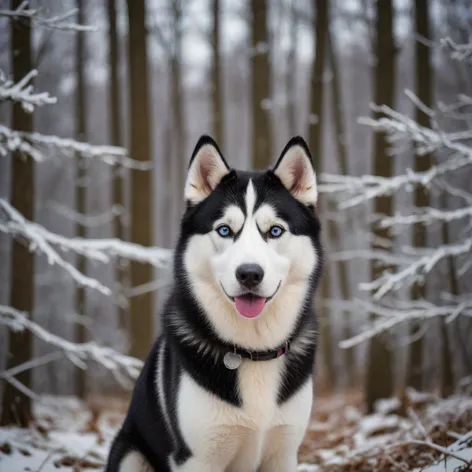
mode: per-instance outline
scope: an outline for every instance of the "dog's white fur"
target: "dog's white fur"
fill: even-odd
[[[309,238],[305,236],[293,235],[285,222],[277,217],[275,210],[266,203],[253,212],[256,197],[254,187],[250,180],[246,195],[246,218],[241,210],[235,206],[229,206],[222,218],[215,222],[215,228],[224,223],[230,226],[236,234],[242,227],[242,232],[237,241],[222,238],[214,231],[207,234],[194,236],[189,242],[185,256],[185,264],[190,282],[199,302],[205,310],[216,332],[226,341],[253,350],[271,349],[284,342],[292,331],[306,294],[308,279],[317,261],[317,256]],[[238,295],[239,285],[235,277],[236,267],[244,263],[255,263],[260,265],[265,273],[261,288],[262,294],[269,298],[281,285],[274,298],[267,303],[263,311],[257,318],[250,320],[243,318],[223,291],[221,285],[230,296]],[[274,224],[280,225],[286,230],[280,238],[264,241],[258,230],[266,231]]]
[[[214,330],[226,341],[253,350],[272,349],[285,341],[291,333],[304,301],[309,277],[317,263],[318,257],[308,237],[291,234],[286,222],[277,217],[275,209],[266,203],[255,210],[256,190],[250,180],[246,192],[246,217],[238,206],[229,206],[221,219],[215,222],[215,228],[224,223],[236,233],[243,229],[237,241],[220,237],[216,231],[192,237],[187,245],[184,261],[189,281]],[[193,456],[180,467],[171,461],[172,472],[294,472],[297,464],[297,452],[304,435],[311,412],[313,391],[312,378],[308,379],[295,395],[281,406],[276,403],[285,359],[283,356],[273,360],[262,362],[243,361],[237,370],[242,407],[236,407],[207,392],[186,373],[182,376],[177,401],[179,427],[186,442]],[[245,319],[236,310],[234,304],[222,290],[221,285],[230,296],[239,295],[239,284],[235,278],[236,267],[244,263],[260,264],[265,273],[261,288],[262,295],[268,297],[278,290],[273,299],[267,303],[260,315],[254,319]],[[316,204],[316,188],[315,173],[301,146],[289,150],[275,172],[290,192],[304,204]],[[214,147],[205,145],[196,156],[189,171],[185,192],[186,199],[197,204],[212,191],[228,170]],[[144,461],[133,452],[122,463],[121,472],[138,472]],[[286,230],[280,238],[264,241],[260,233],[267,231],[276,223]],[[164,389],[157,387],[159,402],[165,402]],[[163,358],[157,367],[157,379],[161,379]],[[304,338],[292,349],[303,349]],[[206,341],[196,340],[203,345]]]
[[[152,468],[146,460],[142,454],[137,451],[132,451],[126,455],[122,461],[120,465],[119,472],[153,472]]]
[[[263,364],[244,361],[239,370],[243,408],[235,407],[209,394],[187,375],[183,377],[178,400],[179,423],[183,433],[194,456],[180,468],[174,466],[173,470],[180,472],[254,472],[260,463],[262,472],[294,472],[297,462],[297,452],[307,426],[312,404],[312,384],[311,379],[286,403],[282,407],[278,407],[276,401],[277,384],[283,357]],[[280,440],[280,436],[284,436],[283,448]]]

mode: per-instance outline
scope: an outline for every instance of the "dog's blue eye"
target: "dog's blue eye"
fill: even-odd
[[[284,230],[284,229],[279,226],[272,226],[269,231],[269,233],[270,237],[274,238],[278,238],[283,234]]]
[[[216,230],[221,237],[226,238],[231,236],[232,234],[232,232],[229,226],[225,225],[220,225]]]

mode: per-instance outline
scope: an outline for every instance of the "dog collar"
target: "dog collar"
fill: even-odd
[[[249,359],[253,361],[263,361],[272,360],[278,358],[290,351],[290,341],[286,341],[283,345],[274,350],[262,351],[252,351],[241,349],[235,347],[233,351],[230,351],[225,354],[223,361],[226,367],[231,370],[237,369],[240,365],[243,358]]]

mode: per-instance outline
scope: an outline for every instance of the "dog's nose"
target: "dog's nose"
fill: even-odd
[[[256,264],[241,264],[236,270],[236,278],[245,288],[252,289],[258,286],[261,282],[264,276],[264,270],[260,265]]]

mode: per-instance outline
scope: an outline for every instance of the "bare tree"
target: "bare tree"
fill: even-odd
[[[15,240],[12,247],[10,303],[11,307],[20,311],[32,313],[34,306],[34,256],[24,242]],[[34,162],[32,158],[23,155],[20,149],[15,149],[12,154],[12,168],[10,194],[11,204],[29,220],[34,220]],[[32,70],[31,18],[25,18],[20,23],[10,19],[10,33],[11,37],[10,54],[14,83],[23,80]],[[32,416],[30,397],[9,382],[5,384],[0,421],[0,425],[16,424],[23,427],[28,426]],[[9,343],[6,367],[7,371],[30,360],[32,355],[32,337],[29,331],[9,331]],[[13,102],[12,128],[24,132],[33,132],[33,115],[25,110],[20,102]],[[27,388],[31,386],[31,374],[30,370],[25,370],[17,375],[16,380]],[[16,10],[24,2],[20,0],[11,0],[10,6],[11,10]]]
[[[322,172],[321,150],[322,148],[322,121],[324,90],[324,83],[323,78],[325,67],[325,63],[329,14],[328,11],[328,0],[313,0],[314,20],[314,25],[315,31],[313,35],[315,56],[312,67],[310,82],[311,98],[309,132],[309,139],[311,150],[314,156],[317,174]]]
[[[251,42],[252,46],[251,53],[251,87],[252,99],[251,103],[252,107],[252,161],[254,169],[263,169],[269,166],[272,159],[271,138],[271,127],[269,110],[271,105],[270,66],[270,55],[269,38],[267,25],[268,17],[268,4],[267,0],[251,0]]]
[[[374,100],[376,104],[384,104],[392,108],[394,101],[394,93],[395,61],[396,53],[393,28],[393,17],[394,13],[392,0],[383,0],[376,2],[376,43],[375,50],[376,64],[374,76]],[[373,338],[369,345],[367,361],[367,370],[365,390],[365,397],[368,413],[373,411],[375,401],[381,398],[389,398],[393,392],[393,358],[388,341],[389,339],[387,333]],[[375,133],[374,138],[374,175],[384,177],[392,177],[392,159],[386,153],[388,145],[384,133]],[[374,210],[375,214],[391,215],[393,211],[393,197],[384,195],[375,199]],[[374,224],[372,231],[375,237],[385,239],[389,238],[388,230],[380,228]],[[371,267],[373,281],[382,275],[383,269],[374,261]]]
[[[331,86],[331,91],[333,111],[335,136],[335,144],[336,154],[341,175],[349,176],[348,163],[348,156],[346,144],[346,131],[344,121],[341,81],[335,49],[335,41],[329,21],[327,32],[327,42],[328,58],[330,63],[332,78],[330,82]],[[341,294],[343,300],[350,300],[349,282],[347,261],[340,259],[337,262],[337,271]],[[347,379],[347,383],[349,387],[353,386],[356,378],[354,349],[347,349],[345,352],[345,363]],[[342,238],[340,234],[343,230],[341,222],[337,223],[333,221],[329,221],[329,240],[336,244],[336,250],[342,250]],[[347,311],[342,313],[343,331],[343,337],[347,339],[352,336],[351,321],[350,315]]]
[[[109,26],[109,54],[108,54],[110,77],[109,92],[109,127],[111,144],[115,146],[122,145],[121,109],[120,94],[119,61],[119,47],[117,27],[117,17],[116,0],[107,0],[107,6]],[[114,236],[121,240],[125,240],[125,226],[124,222],[125,214],[124,188],[125,184],[125,179],[123,174],[125,169],[119,165],[116,165],[113,174],[113,194],[112,198],[115,212],[114,215]],[[125,329],[127,325],[127,315],[128,311],[126,306],[127,302],[122,298],[126,295],[124,289],[127,284],[127,266],[124,260],[119,260],[117,264],[115,273],[116,281],[116,291],[118,296],[119,306],[119,320],[121,329]]]
[[[322,148],[323,112],[324,84],[323,77],[325,68],[329,11],[328,0],[313,0],[314,17],[313,22],[313,33],[315,57],[312,66],[310,81],[311,97],[309,127],[309,143],[314,159],[315,170],[319,174],[323,173],[323,153]],[[320,340],[322,344],[323,362],[326,366],[326,387],[329,389],[333,387],[336,379],[333,355],[330,308],[326,305],[330,295],[331,289],[329,267],[327,266],[324,271],[321,287],[320,334]],[[325,201],[319,200],[317,204],[320,214]],[[333,225],[325,220],[328,231],[333,231]]]
[[[86,94],[85,90],[86,86],[85,81],[85,37],[81,34],[76,32],[76,74],[77,82],[75,98],[76,122],[76,127],[75,136],[77,140],[81,141],[86,139]],[[77,153],[76,160],[76,193],[75,197],[76,211],[78,215],[86,215],[86,193],[87,163],[80,153]],[[76,384],[77,394],[79,398],[84,398],[86,390],[86,378],[84,369],[78,367],[76,370]],[[86,300],[84,287],[77,286],[75,304],[77,314],[84,314]],[[85,8],[83,0],[76,0],[77,16],[77,24],[84,24]],[[76,341],[83,344],[86,340],[86,331],[83,323],[76,323]],[[75,232],[77,237],[82,238],[86,237],[85,225],[77,219]],[[86,258],[77,254],[77,268],[81,273],[85,273],[86,269]]]
[[[173,146],[173,158],[170,163],[171,169],[171,181],[177,196],[183,195],[187,165],[187,159],[185,151],[186,131],[182,77],[182,52],[184,1],[182,0],[171,0],[172,20],[172,38],[171,45],[172,53],[170,58],[171,102]],[[174,217],[181,214],[183,210],[183,198],[173,198],[174,205],[173,209]],[[173,235],[173,241],[177,236],[177,226]]]
[[[130,153],[136,161],[145,162],[151,157],[150,140],[150,125],[147,46],[146,39],[146,9],[144,0],[127,0],[128,10],[129,38],[128,42],[130,101]],[[153,210],[152,175],[150,171],[145,172],[133,170],[131,174],[131,241],[147,247],[152,245]],[[130,352],[132,356],[144,359],[153,340],[153,294],[148,292],[131,298],[130,305],[131,348]],[[130,279],[132,287],[140,286],[151,281],[152,275],[152,268],[132,261],[130,269]]]
[[[220,61],[221,51],[220,25],[221,7],[220,0],[212,0],[212,17],[213,21],[212,34],[212,48],[211,81],[211,90],[213,117],[213,128],[214,136],[220,147],[223,145],[223,134],[224,126],[223,119],[224,115],[222,95],[221,78],[221,59]]]
[[[415,51],[416,55],[415,70],[416,93],[418,97],[427,107],[431,107],[433,102],[433,73],[431,65],[430,48],[425,42],[431,40],[429,18],[429,3],[419,0],[415,0],[415,27],[416,32]],[[422,390],[423,362],[423,336],[417,336],[417,332],[421,329],[419,323],[413,323],[411,327],[412,338],[417,337],[410,346],[410,359],[407,372],[407,385],[411,386],[418,390]],[[421,172],[428,170],[433,165],[433,157],[432,153],[422,155],[416,154],[414,162],[414,171]],[[422,187],[416,187],[414,194],[414,205],[422,210],[430,205],[429,191]],[[418,225],[413,232],[413,245],[418,248],[423,248],[427,246],[427,228],[423,225]],[[411,297],[415,300],[421,300],[425,298],[426,292],[424,283],[416,283],[412,286]],[[428,115],[421,108],[415,108],[416,120],[421,126],[429,127],[430,123]]]
[[[296,95],[297,97],[296,80],[297,58],[298,40],[299,18],[296,9],[296,0],[291,0],[289,8],[290,15],[289,46],[287,57],[285,82],[286,86],[287,114],[287,121],[289,132],[292,136],[296,134]]]
[[[158,17],[151,25],[153,36],[166,57],[168,73],[169,99],[169,109],[164,136],[164,154],[166,158],[162,170],[168,183],[164,191],[164,199],[162,219],[168,223],[164,240],[167,245],[174,245],[178,230],[178,216],[183,212],[183,199],[173,197],[177,194],[182,196],[188,162],[185,150],[186,134],[186,124],[184,108],[185,99],[182,78],[182,52],[184,9],[187,3],[181,0],[168,0],[170,21],[167,28],[160,24]]]

